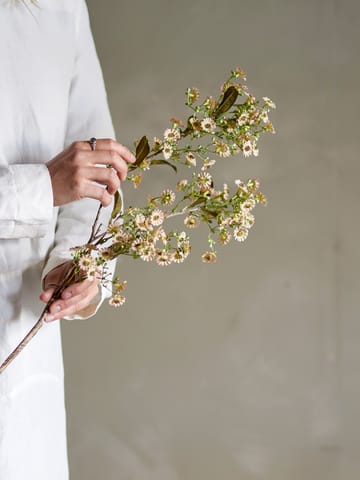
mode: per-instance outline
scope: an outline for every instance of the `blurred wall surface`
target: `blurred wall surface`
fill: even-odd
[[[215,95],[230,69],[239,65],[247,72],[249,88],[258,96],[270,96],[278,106],[272,117],[278,134],[261,139],[259,158],[225,160],[219,176],[221,182],[234,178],[258,177],[269,200],[268,208],[257,208],[255,225],[246,243],[220,248],[216,265],[203,265],[199,256],[206,247],[206,232],[196,232],[192,256],[183,264],[163,268],[127,259],[118,264],[118,274],[128,280],[127,304],[116,311],[105,305],[97,317],[86,322],[63,322],[71,480],[343,480],[360,479],[360,416],[359,223],[358,218],[360,165],[358,159],[359,87],[359,2],[355,0],[184,0],[180,2],[165,0],[87,0],[94,34],[102,65],[118,139],[128,145],[144,134],[161,136],[171,116],[185,117],[184,92],[187,86],[198,86],[203,93]],[[161,167],[151,174],[141,190],[124,185],[127,205],[141,204],[146,193],[161,192],[165,185],[174,185],[175,176]]]

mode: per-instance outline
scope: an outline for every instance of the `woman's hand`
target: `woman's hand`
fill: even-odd
[[[126,179],[128,167],[128,163],[134,163],[135,158],[128,148],[111,139],[98,139],[95,151],[91,150],[90,142],[84,141],[76,142],[47,163],[52,185],[54,202],[54,206],[58,206],[87,197],[99,200],[103,206],[107,206],[112,202],[112,197],[118,189],[121,181]],[[99,165],[108,166],[112,168],[104,168]],[[95,182],[104,186],[96,185]]]
[[[75,278],[73,283],[63,290],[60,298],[56,300],[50,305],[48,314],[46,316],[45,321],[49,322],[80,313],[84,316],[88,316],[92,314],[97,305],[89,305],[99,291],[99,279],[95,278],[92,280],[87,279],[83,280]],[[66,273],[72,265],[72,261],[68,261],[51,270],[46,276],[43,283],[44,289],[40,296],[40,300],[46,303],[51,299],[56,287],[61,281]]]

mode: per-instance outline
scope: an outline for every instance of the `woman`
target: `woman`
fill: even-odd
[[[112,196],[126,177],[127,163],[135,161],[133,155],[119,143],[107,139],[114,136],[101,72],[91,34],[85,0],[42,0],[39,6],[19,2],[0,0],[0,308],[0,361],[4,359],[36,321],[43,307],[38,297],[43,279],[44,289],[39,298],[44,302],[48,301],[66,262],[70,260],[69,247],[84,243],[88,238],[99,201],[111,209]],[[96,282],[87,281],[67,287],[61,298],[51,306],[46,325],[0,377],[0,478],[4,480],[66,480],[68,476],[63,388],[63,372],[59,325],[55,320],[62,318],[87,317],[95,311],[101,300]],[[87,140],[95,134],[98,138],[95,152]]]

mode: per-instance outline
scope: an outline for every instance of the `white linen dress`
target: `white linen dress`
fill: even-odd
[[[114,137],[102,76],[91,33],[85,0],[40,0],[39,7],[30,7],[33,15],[23,6],[8,0],[0,0],[0,362],[4,359],[34,324],[43,308],[38,296],[41,291],[41,277],[52,268],[71,257],[68,248],[86,242],[98,205],[96,201],[87,199],[54,209],[50,178],[45,163],[75,140],[86,140],[93,136],[105,138]],[[63,369],[59,321],[44,326],[21,354],[0,377],[0,480],[68,480],[68,474],[63,386]]]

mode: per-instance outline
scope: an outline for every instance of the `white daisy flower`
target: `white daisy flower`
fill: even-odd
[[[113,234],[117,233],[119,231],[120,225],[118,222],[113,222],[108,225],[107,230],[108,233]]]
[[[171,264],[172,262],[172,257],[167,251],[163,250],[164,251],[160,251],[156,259],[156,263],[160,266],[167,266]]]
[[[245,157],[246,157],[250,156],[253,152],[253,145],[251,141],[249,140],[247,141],[245,141],[242,146],[242,150]]]
[[[184,225],[191,229],[198,227],[200,223],[200,220],[194,215],[188,215],[184,220]]]
[[[138,213],[135,217],[135,225],[138,226],[144,224],[145,220],[145,218],[144,214],[140,213]]]
[[[234,229],[234,239],[237,241],[241,242],[245,241],[248,235],[248,229],[244,227],[238,227]]]
[[[143,231],[146,230],[146,224],[145,226],[146,217],[141,213],[140,213],[136,215],[134,220],[136,227]]]
[[[191,87],[193,88],[188,88],[186,93],[187,93],[189,103],[191,104],[195,102],[199,99],[200,93],[199,89],[195,87]]]
[[[178,130],[174,128],[169,128],[165,130],[164,135],[164,139],[168,142],[172,143],[176,143],[181,137],[179,130]]]
[[[221,230],[219,233],[219,243],[223,244],[221,245],[226,245],[230,242],[231,238],[231,233],[226,230]]]
[[[221,141],[216,141],[215,144],[215,151],[220,157],[224,157],[225,158],[230,156],[231,154],[230,148],[229,147],[225,142]]]
[[[138,250],[141,244],[142,244],[142,240],[138,238],[137,238],[132,242],[131,247],[132,251],[136,252],[137,254],[138,252]]]
[[[174,202],[176,197],[174,192],[172,190],[168,189],[162,192],[161,198],[161,202],[165,205],[170,205]]]
[[[242,224],[245,228],[249,229],[253,226],[255,222],[255,218],[253,214],[249,213],[246,213],[246,215],[244,215],[242,220]]]
[[[246,201],[241,204],[241,207],[242,211],[246,212],[250,212],[256,205],[256,202],[254,198],[248,198]]]
[[[151,214],[150,217],[150,221],[151,225],[156,226],[160,226],[163,222],[165,217],[164,212],[159,209],[155,209]]]
[[[184,253],[181,249],[177,249],[173,254],[173,256],[172,258],[174,262],[178,264],[182,263],[185,259],[186,257]]]
[[[139,251],[140,257],[143,261],[149,262],[153,260],[154,259],[156,255],[156,251],[154,247],[151,243],[149,243],[145,245],[141,247],[140,247],[138,251]]]
[[[125,301],[126,301],[126,297],[119,295],[114,295],[114,296],[110,298],[109,303],[110,305],[115,307],[119,307],[123,305],[124,305]]]
[[[93,265],[86,271],[88,280],[92,281],[96,279],[101,279],[101,272],[99,268],[95,265]]]
[[[202,172],[198,174],[197,178],[197,182],[200,188],[200,190],[205,190],[209,189],[212,185],[212,176],[207,172],[202,171]]]
[[[170,159],[173,153],[173,147],[168,143],[164,143],[162,151],[163,155],[166,160]]]
[[[243,126],[247,124],[249,121],[249,116],[247,112],[243,112],[237,120],[237,122],[239,126]]]
[[[87,272],[88,271],[95,265],[95,261],[93,257],[90,256],[92,255],[85,255],[80,258],[78,263],[80,269]]]
[[[212,133],[216,129],[216,125],[215,121],[211,118],[206,118],[201,121],[201,126],[202,130],[208,133]]]

